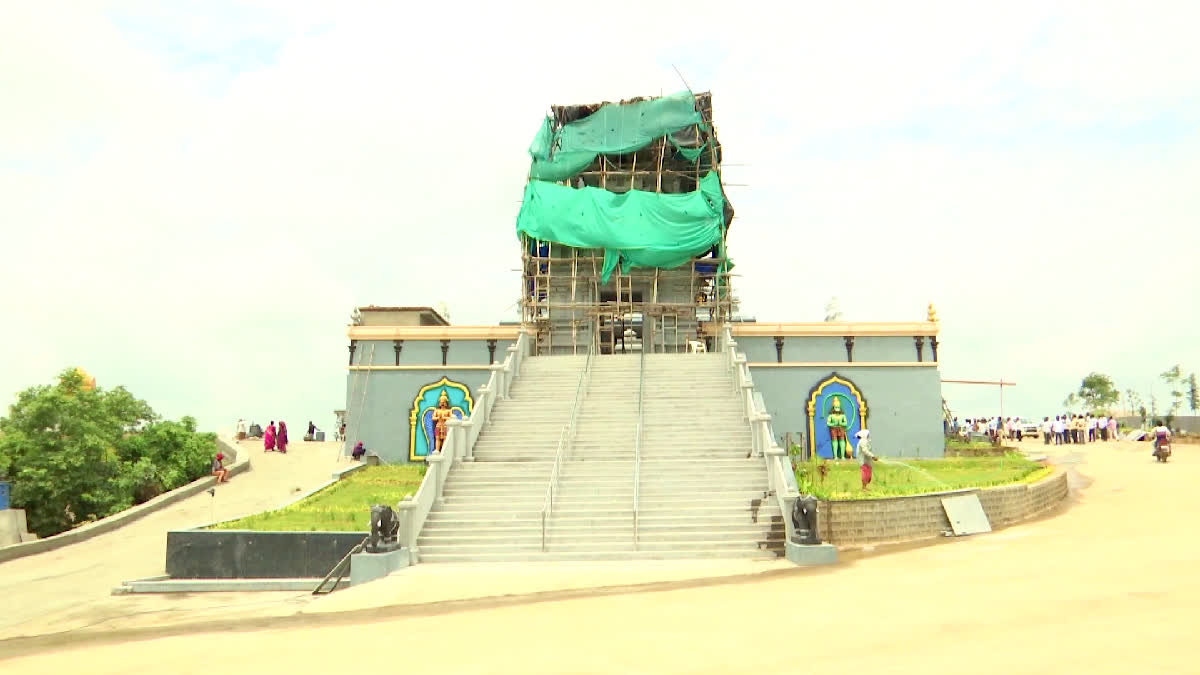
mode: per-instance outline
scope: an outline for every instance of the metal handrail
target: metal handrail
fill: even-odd
[[[637,551],[639,534],[640,486],[640,465],[641,457],[640,450],[642,441],[643,429],[644,388],[645,380],[645,351],[644,344],[640,355],[639,372],[639,381],[638,416],[635,439],[635,461],[633,477],[633,548]]]
[[[556,451],[555,458],[548,484],[541,514],[542,541],[541,546],[542,552],[546,551],[546,521],[552,511],[561,467],[564,450],[570,445],[576,427],[580,402],[586,386],[586,379],[592,364],[593,347],[589,347],[584,366],[580,374],[568,424],[563,427]]]

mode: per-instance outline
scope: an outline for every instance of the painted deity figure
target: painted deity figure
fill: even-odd
[[[841,407],[839,396],[832,396],[831,409],[826,419],[826,423],[829,434],[833,459],[845,459],[847,455],[848,429],[849,425],[848,419]]]
[[[453,413],[449,403],[449,398],[445,389],[443,389],[439,397],[436,408],[432,411],[432,417],[435,427],[435,452],[441,452],[448,431],[446,423],[452,418]]]

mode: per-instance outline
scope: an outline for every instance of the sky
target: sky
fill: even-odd
[[[850,321],[922,320],[931,301],[941,321],[940,371],[945,379],[1006,379],[1005,415],[1053,415],[1089,371],[1108,373],[1120,389],[1167,398],[1159,374],[1173,365],[1200,371],[1200,316],[1196,313],[1200,156],[1200,5],[1190,2],[962,2],[728,3],[540,3],[113,2],[0,4],[0,401],[78,364],[107,386],[124,385],[168,418],[192,415],[207,429],[228,429],[238,417],[332,427],[332,411],[344,406],[347,317],[356,305],[447,305],[454,324],[481,325],[516,319],[519,253],[513,227],[529,162],[526,150],[548,106],[672,93],[685,87],[711,91],[736,218],[729,237],[743,312],[762,321],[820,321],[832,296]],[[943,393],[963,417],[1000,413],[996,388],[947,384]]]

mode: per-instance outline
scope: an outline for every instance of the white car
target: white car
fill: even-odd
[[[1041,424],[1038,422],[1023,419],[1019,421],[1018,427],[1021,432],[1022,438],[1028,437],[1037,438],[1040,436],[1041,430]]]

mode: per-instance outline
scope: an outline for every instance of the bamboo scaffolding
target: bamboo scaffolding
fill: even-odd
[[[577,353],[591,343],[606,353],[629,347],[624,341],[625,331],[640,324],[642,349],[654,351],[679,351],[682,333],[702,332],[707,321],[722,320],[737,308],[737,301],[728,290],[733,276],[726,256],[694,259],[675,269],[616,270],[606,282],[601,279],[602,250],[558,246],[522,237],[522,319],[533,327],[538,353]],[[715,126],[711,124],[711,100],[706,93],[695,97],[705,123],[695,137],[709,148],[689,161],[667,149],[672,138],[666,133],[650,145],[633,152],[600,156],[588,167],[561,183],[568,186],[590,185],[614,192],[636,189],[670,194],[697,189],[700,178],[712,169],[722,176]],[[560,122],[578,119],[581,112],[575,107],[558,107],[553,114],[563,116]]]

